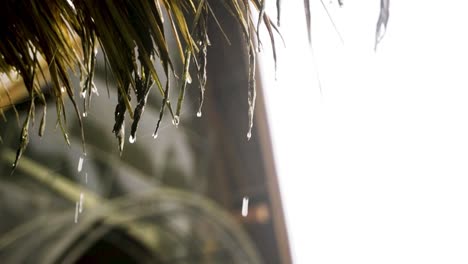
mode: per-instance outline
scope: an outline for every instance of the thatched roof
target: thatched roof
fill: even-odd
[[[195,67],[200,90],[199,113],[202,109],[206,79],[207,48],[210,44],[207,28],[207,23],[219,23],[210,4],[223,5],[235,18],[243,33],[249,59],[248,103],[249,129],[247,137],[251,135],[256,94],[255,85],[255,45],[258,40],[257,35],[261,25],[268,31],[273,48],[274,57],[275,36],[280,19],[280,0],[276,0],[277,8],[277,17],[275,23],[265,11],[265,0],[225,0],[220,2],[205,0],[119,0],[115,1],[107,0],[100,1],[90,0],[7,0],[0,10],[0,34],[2,41],[0,48],[0,71],[7,75],[14,83],[16,73],[21,77],[28,94],[29,110],[22,129],[19,148],[16,157],[15,167],[28,143],[28,135],[36,105],[43,105],[44,112],[40,126],[41,134],[45,125],[46,101],[42,87],[44,83],[51,82],[50,94],[56,102],[57,121],[68,144],[64,100],[68,97],[72,104],[81,127],[92,97],[97,91],[93,81],[97,47],[100,47],[118,87],[118,100],[115,110],[115,123],[113,131],[118,139],[121,152],[125,135],[124,120],[127,114],[133,121],[130,132],[130,141],[135,139],[139,121],[144,109],[148,95],[153,87],[160,94],[161,106],[159,118],[153,136],[157,136],[160,122],[168,109],[175,126],[179,122],[186,85],[191,82],[190,68]],[[381,16],[377,25],[377,36],[381,36],[380,29],[385,27],[388,19],[388,0],[381,0],[382,7]],[[72,86],[69,73],[70,69],[78,73],[81,80],[78,94]],[[179,91],[178,101],[169,101],[169,92],[176,87]],[[304,0],[306,15],[310,25],[309,0]],[[82,97],[84,102],[83,111],[78,106],[77,97]],[[178,73],[174,67],[176,63],[183,64],[182,70]],[[170,83],[171,76],[177,76],[178,83]],[[175,45],[169,45],[168,37],[175,39]],[[258,21],[254,21],[252,17],[253,13],[258,14]],[[7,90],[0,95],[11,97]],[[162,74],[158,74],[157,67],[164,69]],[[173,48],[178,56],[170,56]],[[82,132],[83,149],[85,153],[84,136]],[[131,92],[137,96],[132,101]]]

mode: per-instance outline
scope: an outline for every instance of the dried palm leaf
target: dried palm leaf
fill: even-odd
[[[153,85],[160,94],[162,102],[159,117],[153,137],[157,136],[158,130],[167,107],[176,126],[179,122],[186,86],[191,83],[190,66],[196,65],[200,93],[198,116],[201,116],[206,82],[207,49],[210,44],[208,33],[208,23],[212,20],[219,24],[209,2],[214,2],[225,7],[234,17],[239,25],[244,38],[249,60],[248,75],[248,129],[247,138],[251,136],[256,95],[255,80],[256,48],[254,43],[259,43],[258,34],[262,21],[269,34],[273,49],[273,56],[276,64],[275,37],[274,33],[280,23],[281,14],[280,9],[281,1],[277,0],[277,23],[275,24],[265,12],[265,0],[224,0],[220,2],[203,0],[5,0],[0,11],[0,72],[10,75],[14,72],[21,76],[29,96],[29,110],[24,122],[20,138],[20,146],[13,166],[16,167],[18,161],[27,145],[29,129],[33,124],[35,103],[38,98],[44,106],[43,115],[40,123],[39,134],[44,133],[46,110],[45,98],[37,79],[49,79],[52,84],[50,94],[55,99],[57,115],[57,123],[68,145],[67,120],[65,109],[65,101],[70,99],[80,125],[84,153],[85,151],[82,115],[86,116],[93,94],[98,92],[93,82],[97,48],[100,47],[117,83],[118,94],[113,131],[119,142],[118,146],[121,153],[125,140],[125,132],[124,121],[127,114],[133,121],[131,127],[129,141],[135,141],[139,121],[144,111],[148,96]],[[81,79],[79,93],[83,100],[83,113],[80,112],[69,72],[75,73],[78,68]],[[385,27],[388,20],[388,0],[382,0],[381,16],[378,23],[377,36],[382,25]],[[179,95],[175,112],[169,99],[169,91],[175,87],[179,86]],[[169,53],[174,49],[177,53],[176,60],[183,65],[181,73],[175,73],[174,62]],[[307,23],[310,32],[310,19],[309,0],[305,0]],[[171,76],[182,76],[176,83],[170,83]],[[161,75],[155,70],[158,63],[165,72]],[[175,39],[176,47],[168,46],[168,39]],[[259,13],[258,21],[253,23],[253,12]],[[132,105],[132,92],[136,95]]]
[[[0,47],[0,72],[7,73],[15,72],[20,75],[29,94],[29,110],[21,133],[19,149],[13,166],[16,167],[17,163],[28,143],[29,128],[33,125],[35,103],[39,98],[44,106],[39,131],[42,136],[45,126],[46,111],[44,95],[36,80],[39,76],[50,76],[52,87],[50,92],[56,103],[57,122],[68,145],[67,120],[65,112],[65,101],[70,100],[75,110],[80,127],[82,128],[82,117],[86,116],[94,93],[98,92],[93,82],[96,59],[96,51],[99,46],[104,54],[106,62],[117,82],[118,98],[115,110],[115,122],[113,130],[119,142],[119,150],[123,151],[125,132],[124,121],[127,114],[133,119],[129,140],[135,141],[139,121],[146,105],[148,96],[153,85],[161,96],[162,104],[154,135],[155,137],[167,107],[174,123],[178,125],[186,87],[191,82],[190,67],[195,64],[200,85],[200,99],[198,112],[201,116],[206,80],[207,49],[210,44],[207,30],[209,21],[215,17],[208,0],[42,0],[6,0],[0,12],[0,36],[2,40]],[[249,80],[248,84],[249,120],[248,138],[251,133],[255,103],[255,53],[253,33],[259,30],[261,20],[265,24],[274,47],[274,33],[276,26],[264,11],[265,0],[225,0],[224,5],[236,19],[243,33],[249,56]],[[69,72],[75,73],[79,69],[80,81],[79,95],[83,100],[83,114],[77,104],[76,90],[72,87]],[[177,73],[174,68],[175,60],[169,55],[173,48],[168,45],[169,38],[175,39],[177,56],[183,66],[181,73]],[[169,90],[179,86],[179,95],[175,112],[169,99]],[[259,20],[256,28],[252,20],[251,4],[259,13]],[[173,84],[169,82],[171,75],[180,76],[179,83]],[[163,76],[156,71],[156,64],[160,64],[164,72]],[[83,152],[85,152],[84,135],[82,131]],[[40,67],[39,60],[45,61],[45,67]],[[136,95],[132,101],[132,92]],[[278,23],[280,15],[278,11]]]

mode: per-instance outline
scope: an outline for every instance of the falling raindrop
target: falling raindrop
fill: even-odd
[[[79,206],[79,213],[82,213],[83,209],[84,198],[84,194],[82,193],[80,193]]]
[[[76,223],[78,223],[78,219],[79,207],[79,202],[76,202],[75,212],[74,221]]]
[[[248,208],[249,198],[247,197],[243,197],[242,208],[242,216],[245,217],[248,215]]]
[[[197,112],[197,117],[201,117],[202,116],[202,112],[200,111]]]
[[[83,163],[84,159],[83,156],[80,156],[78,164],[77,171],[80,172],[82,171]]]
[[[131,144],[135,143],[136,139],[137,138],[132,135],[129,136],[129,141]]]
[[[153,139],[156,139],[158,137],[158,133],[153,133],[152,135]]]
[[[173,121],[172,121],[174,126],[178,127],[178,126],[180,122],[180,117],[177,115],[175,115],[173,119]]]

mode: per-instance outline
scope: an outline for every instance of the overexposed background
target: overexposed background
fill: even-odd
[[[375,53],[374,48],[375,27],[379,13],[380,1],[345,1],[341,9],[335,1],[323,0],[343,39],[342,43],[320,1],[311,1],[312,29],[312,48],[308,45],[302,0],[283,3],[281,31],[286,41],[286,48],[279,46],[278,77],[275,82],[273,65],[269,51],[262,52],[262,72],[275,155],[294,262],[299,264],[320,263],[468,263],[468,28],[467,4],[462,1],[391,1],[387,33]]]

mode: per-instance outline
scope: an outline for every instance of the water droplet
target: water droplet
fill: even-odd
[[[247,139],[250,140],[252,135],[252,134],[250,130],[247,134]]]
[[[82,193],[80,193],[79,206],[79,213],[82,213],[83,209],[84,198],[84,194]]]
[[[80,94],[80,95],[82,98],[86,98],[86,91],[82,91]]]
[[[158,137],[158,133],[153,133],[152,135],[153,139],[156,139]]]
[[[186,82],[189,84],[193,83],[192,82],[192,78],[190,74],[190,73],[187,72],[186,77]]]
[[[82,170],[84,159],[82,155],[79,159],[77,170],[79,172],[83,171]]]
[[[91,92],[97,95],[98,97],[99,95],[97,88],[94,83],[94,81],[91,86]]]
[[[197,117],[201,117],[202,116],[202,112],[200,111],[197,112]]]
[[[64,93],[66,92],[64,91],[66,91],[64,86],[61,87],[61,92]]]
[[[82,115],[83,117],[87,117],[87,112],[83,112]]]
[[[94,55],[96,56],[98,53],[98,49],[96,47],[94,50]]]
[[[180,117],[176,115],[175,115],[173,119],[173,121],[172,121],[174,126],[178,127],[178,126],[180,122]]]
[[[248,208],[249,198],[247,197],[243,197],[242,206],[242,212],[241,212],[243,217],[246,217],[248,214]]]
[[[79,207],[79,202],[76,202],[75,212],[74,221],[75,224],[78,223],[78,219]]]
[[[135,143],[136,139],[137,138],[131,135],[129,137],[129,141],[131,144]]]

